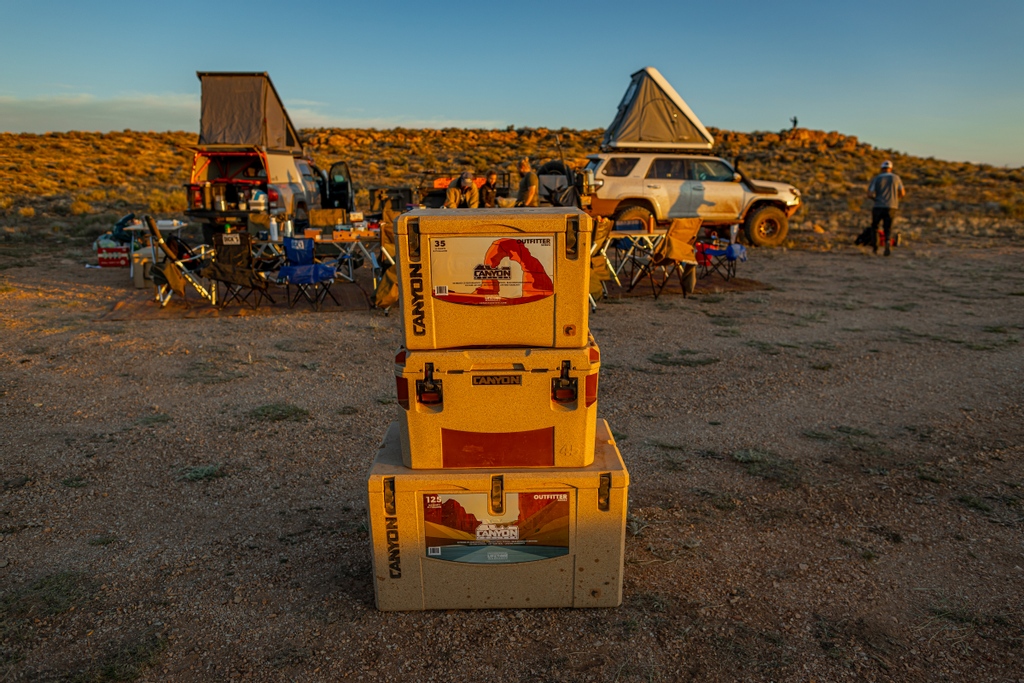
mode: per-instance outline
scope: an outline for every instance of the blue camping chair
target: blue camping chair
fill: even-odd
[[[325,298],[329,295],[336,304],[339,304],[330,289],[337,275],[336,266],[314,262],[314,240],[309,238],[284,238],[283,243],[287,264],[281,267],[278,273],[278,283],[286,285],[286,296],[289,302],[289,307],[293,307],[303,297],[315,309],[319,311]],[[293,299],[290,293],[290,289],[293,285],[298,289]]]
[[[738,262],[745,262],[747,258],[746,248],[737,242],[730,243],[714,237],[711,242],[698,242],[696,250],[697,260],[700,270],[699,277],[704,278],[716,271],[725,281],[736,276],[736,267]]]

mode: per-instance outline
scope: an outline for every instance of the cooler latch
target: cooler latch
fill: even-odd
[[[433,374],[434,370],[433,363],[424,363],[424,380],[416,380],[416,386],[417,400],[424,405],[440,405],[443,401],[442,384],[442,380],[434,380]]]
[[[556,403],[571,403],[577,401],[578,387],[578,380],[570,377],[571,367],[571,362],[567,360],[561,363],[561,373],[559,377],[552,379],[552,401]]]
[[[503,475],[498,475],[491,478],[490,499],[490,513],[499,515],[504,513]]]

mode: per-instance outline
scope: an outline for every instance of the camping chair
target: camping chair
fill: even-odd
[[[296,238],[290,237],[283,240],[287,264],[278,270],[278,283],[286,286],[286,296],[290,307],[294,307],[301,297],[307,300],[315,310],[320,310],[324,299],[329,295],[336,304],[340,303],[329,290],[336,277],[336,266],[314,262],[314,240],[310,238]],[[293,284],[297,289],[295,297],[291,298],[290,289]]]
[[[597,310],[596,298],[602,298],[607,294],[605,282],[616,279],[615,271],[609,265],[606,253],[609,243],[609,237],[614,224],[611,220],[604,218],[597,218],[594,222],[594,233],[591,248],[591,259],[590,288],[589,299],[592,312]]]
[[[694,284],[697,261],[694,252],[694,246],[701,224],[701,218],[673,219],[664,238],[658,244],[654,252],[641,262],[641,266],[630,282],[629,292],[645,277],[649,280],[654,298],[657,299],[673,275],[677,273],[684,296],[692,293]],[[654,274],[659,271],[663,274],[660,283],[656,283]]]
[[[716,271],[725,281],[736,276],[736,268],[738,262],[747,260],[746,248],[738,243],[731,243],[714,237],[710,242],[699,242],[696,247],[696,258],[700,270],[699,277],[703,279]]]
[[[157,246],[165,256],[164,262],[152,266],[153,281],[156,289],[156,299],[162,307],[167,305],[175,293],[179,295],[187,305],[186,285],[190,286],[204,299],[216,304],[216,292],[214,288],[207,289],[200,280],[200,272],[213,252],[200,247],[198,253],[176,236],[170,235],[165,239],[161,233],[155,220],[147,214],[144,218],[154,246],[154,257]]]
[[[375,265],[374,263],[376,285],[374,295],[374,305],[383,310],[386,316],[392,307],[398,302],[398,284],[394,256],[397,252],[394,239],[394,222],[400,212],[394,210],[389,206],[384,209],[380,225],[380,252]]]
[[[263,298],[275,303],[267,290],[269,285],[266,280],[256,269],[256,262],[253,255],[252,239],[249,233],[215,233],[213,237],[215,256],[212,263],[202,271],[203,276],[211,280],[211,285],[215,290],[219,283],[224,283],[226,291],[220,305],[225,306],[233,300],[237,300],[242,304],[250,304],[255,311]]]

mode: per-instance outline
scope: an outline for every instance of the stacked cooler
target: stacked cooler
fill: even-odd
[[[538,209],[421,210],[405,214],[396,223],[396,242],[404,342],[394,361],[400,420],[389,430],[368,480],[377,605],[386,610],[489,607],[614,606],[621,602],[622,553],[628,476],[606,423],[596,420],[600,352],[588,328],[591,218],[574,208]]]

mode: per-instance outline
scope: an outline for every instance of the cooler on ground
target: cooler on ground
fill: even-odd
[[[588,336],[591,218],[577,208],[562,208],[417,210],[401,215],[396,224],[396,237],[399,284],[405,346],[409,351],[480,346],[585,348]]]
[[[575,607],[614,607],[621,604],[627,495],[629,477],[606,421],[598,421],[592,465],[570,469],[410,470],[403,465],[397,422],[390,426],[368,476],[368,505],[376,608],[386,611],[437,609]]]
[[[585,467],[593,462],[600,352],[592,337],[588,336],[588,346],[578,349],[528,348],[496,348],[412,351],[402,350],[396,355],[395,370],[398,402],[403,409],[399,418],[403,464],[412,469],[527,467]]]

